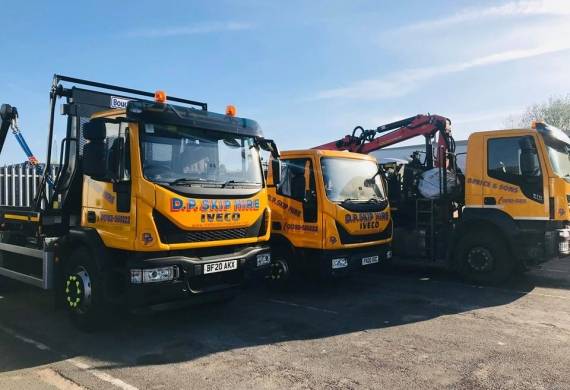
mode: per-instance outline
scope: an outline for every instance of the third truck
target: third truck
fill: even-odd
[[[424,151],[414,153],[410,161],[402,164],[393,162],[384,166],[395,227],[394,251],[401,256],[421,257],[442,261],[468,279],[484,283],[500,283],[513,274],[553,258],[570,254],[570,153],[570,138],[561,130],[537,121],[529,128],[473,132],[468,139],[466,153],[456,153],[449,119],[438,115],[418,115],[369,130],[357,126],[351,135],[316,148],[323,150],[344,150],[366,154],[417,137],[425,137]],[[459,155],[465,159],[465,170],[459,167],[456,160]]]

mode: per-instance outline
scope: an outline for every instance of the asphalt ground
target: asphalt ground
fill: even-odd
[[[323,284],[312,281],[295,284],[285,291],[273,291],[261,286],[248,288],[232,302],[221,305],[205,305],[158,313],[113,315],[105,329],[94,333],[84,333],[74,328],[62,311],[54,311],[51,294],[16,282],[0,278],[0,389],[200,389],[303,388],[447,389],[570,389],[570,258],[546,263],[543,268],[517,277],[501,288],[470,285],[439,268],[400,265],[374,273],[361,274],[334,284]]]

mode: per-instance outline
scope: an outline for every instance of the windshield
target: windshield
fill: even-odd
[[[386,198],[377,165],[374,161],[343,158],[322,158],[321,163],[326,194],[331,201],[359,201],[382,200]]]
[[[207,184],[260,186],[262,182],[261,170],[258,150],[255,146],[253,137],[235,136],[225,133],[220,133],[187,127],[162,124],[144,124],[143,131],[141,135],[141,157],[144,176],[151,181],[173,185],[180,185]]]
[[[549,159],[553,170],[556,175],[565,178],[570,178],[570,145],[558,140],[548,137],[543,137],[544,141],[546,145]]]

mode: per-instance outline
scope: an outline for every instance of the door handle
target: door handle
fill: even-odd
[[[496,199],[495,197],[484,197],[484,205],[495,205],[497,204]]]
[[[93,211],[88,211],[87,214],[87,222],[90,223],[96,223],[96,213]]]

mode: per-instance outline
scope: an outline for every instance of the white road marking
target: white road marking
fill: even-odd
[[[50,368],[46,368],[37,371],[36,373],[42,381],[55,387],[61,390],[84,390],[85,388],[59,374],[58,372]]]
[[[60,357],[74,366],[89,373],[99,379],[109,383],[123,390],[139,390],[138,388],[95,368],[77,358],[69,359],[65,354],[59,354]],[[46,345],[24,336],[10,329],[0,325],[0,330],[9,335],[19,340],[32,345],[36,348],[43,351],[52,351],[52,349]]]
[[[304,305],[286,301],[272,299],[268,299],[269,302],[286,305],[294,307],[297,307],[315,311],[324,312],[326,313],[338,315],[339,313],[335,311],[330,310],[316,307],[312,306]]]
[[[570,273],[570,271],[568,270],[552,269],[548,268],[544,268],[540,270],[551,272],[566,273]]]
[[[0,326],[0,330],[15,338],[28,344],[32,345],[38,349],[44,351],[49,351],[52,349],[51,348],[44,344],[31,339],[21,335],[10,329],[2,326]]]
[[[94,368],[88,364],[82,361],[77,358],[73,358],[66,361],[80,369],[88,372],[99,379],[109,383],[121,389],[126,390],[138,390],[138,388],[127,383],[106,373]]]
[[[557,298],[559,299],[570,300],[570,296],[564,296],[558,295],[548,294],[533,292],[526,291],[508,290],[501,289],[499,290],[506,291],[512,291],[520,294],[529,295],[534,295],[544,297]]]

